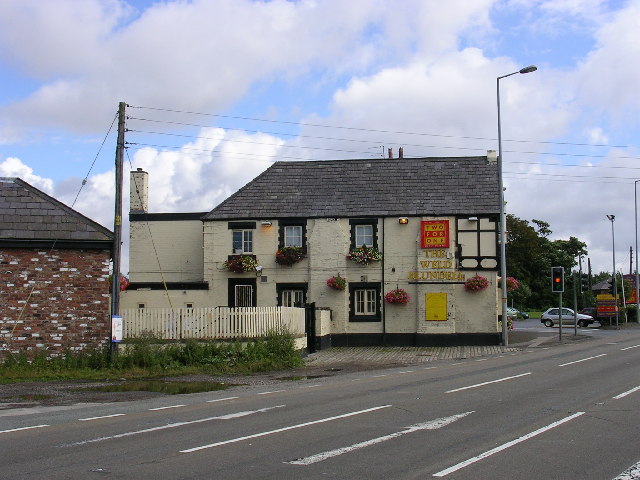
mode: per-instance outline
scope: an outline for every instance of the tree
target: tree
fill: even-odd
[[[551,267],[557,266],[565,267],[565,277],[572,289],[571,276],[571,271],[577,264],[577,257],[587,255],[586,244],[575,237],[571,237],[567,240],[549,240],[552,230],[547,222],[535,219],[531,221],[532,225],[528,222],[512,215],[507,215],[507,272],[509,276],[515,277],[523,288],[521,292],[513,292],[514,300],[533,308],[545,308],[556,303],[556,296],[551,292],[550,283],[550,277]],[[564,298],[569,302],[569,294]]]

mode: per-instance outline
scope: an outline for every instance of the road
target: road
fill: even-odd
[[[621,475],[640,461],[640,330],[627,330],[568,344],[479,359],[434,362],[414,367],[381,370],[291,382],[274,391],[258,386],[133,402],[0,412],[0,445],[2,453],[1,479],[88,479],[93,478],[152,479],[302,479],[337,478],[398,479],[435,478],[458,479],[621,479],[640,478],[639,468]]]

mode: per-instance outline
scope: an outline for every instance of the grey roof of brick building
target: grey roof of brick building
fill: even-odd
[[[50,245],[54,242],[60,247],[78,244],[85,246],[104,246],[113,241],[113,232],[22,180],[14,177],[0,177],[0,245],[14,244],[18,246],[41,245]]]
[[[378,159],[277,162],[204,216],[203,220],[304,217],[303,218],[373,216],[499,215],[498,169],[496,162],[489,162],[486,156],[450,157]]]

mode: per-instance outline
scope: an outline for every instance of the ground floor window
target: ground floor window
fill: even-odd
[[[307,283],[297,283],[293,284],[281,283],[276,285],[277,293],[277,302],[278,306],[293,307],[303,307],[306,302],[307,287]]]
[[[381,302],[380,295],[380,285],[375,283],[349,283],[350,293],[350,309],[349,320],[353,322],[366,321],[371,321],[375,322],[381,320],[381,312],[380,306]]]

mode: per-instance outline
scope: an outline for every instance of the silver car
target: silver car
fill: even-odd
[[[556,324],[559,324],[560,315],[560,308],[548,308],[541,316],[541,322],[547,327],[552,327]],[[562,308],[562,324],[574,324],[574,311],[569,308]],[[577,313],[577,324],[581,327],[586,327],[594,322],[593,316]]]

